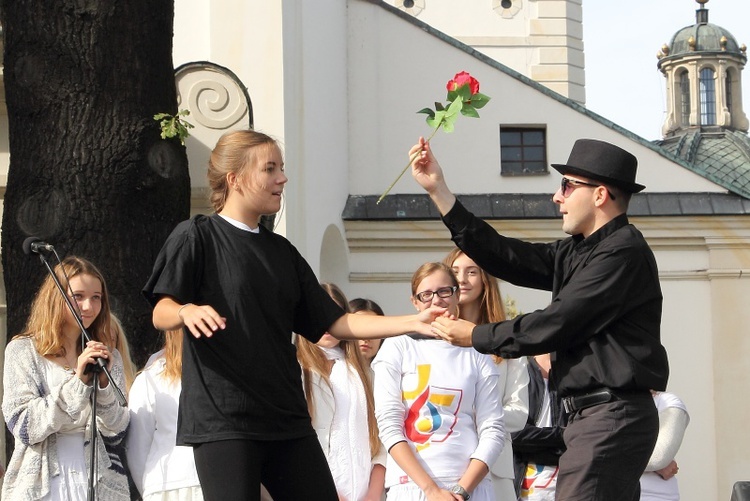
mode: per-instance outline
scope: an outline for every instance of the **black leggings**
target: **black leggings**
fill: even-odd
[[[275,441],[229,440],[206,443],[194,446],[194,458],[205,501],[259,501],[261,481],[275,501],[295,500],[324,501],[337,501],[338,497],[328,465],[317,438],[313,436],[298,439]]]

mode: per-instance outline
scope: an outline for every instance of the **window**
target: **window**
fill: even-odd
[[[726,103],[726,107],[731,113],[732,109],[732,72],[728,71],[726,75],[725,84]]]
[[[700,72],[700,110],[701,114],[700,125],[716,125],[716,99],[715,88],[714,71],[710,68],[703,68]]]
[[[681,125],[684,127],[689,125],[691,108],[690,99],[690,85],[689,76],[687,71],[683,71],[680,75],[679,81],[680,89],[681,117]]]
[[[501,160],[501,175],[515,176],[520,175],[536,175],[548,173],[546,155],[546,129],[536,128],[500,127],[500,132]]]

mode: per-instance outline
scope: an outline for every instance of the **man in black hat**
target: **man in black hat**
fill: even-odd
[[[489,273],[516,285],[552,291],[552,303],[546,308],[499,323],[480,325],[449,318],[438,318],[433,324],[434,332],[454,344],[509,358],[553,352],[552,377],[569,418],[564,438],[567,449],[561,458],[556,499],[618,501],[639,499],[639,479],[650,457],[658,432],[658,417],[649,389],[665,390],[668,374],[667,355],[660,341],[662,297],[654,255],[640,232],[628,222],[626,211],[632,194],[645,188],[635,182],[637,159],[619,147],[599,140],[583,139],[576,141],[567,163],[551,165],[564,176],[553,200],[558,206],[569,238],[545,244],[525,242],[499,235],[490,225],[468,212],[448,189],[441,169],[424,138],[409,153],[418,154],[412,165],[413,176],[435,203],[457,246]]]

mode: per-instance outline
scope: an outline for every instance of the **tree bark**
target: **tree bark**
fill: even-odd
[[[172,57],[173,4],[171,0],[56,0],[48,3],[37,0],[2,0],[2,21],[5,37],[4,72],[9,125],[10,164],[2,223],[2,261],[7,294],[8,338],[22,331],[34,296],[46,272],[36,257],[23,254],[22,242],[31,235],[53,244],[60,256],[75,255],[87,258],[99,267],[106,279],[113,311],[123,324],[132,349],[133,358],[139,365],[161,344],[151,322],[151,308],[140,294],[159,249],[176,223],[189,217],[190,186],[185,149],[176,140],[162,140],[154,114],[161,112],[176,114],[177,108]]]

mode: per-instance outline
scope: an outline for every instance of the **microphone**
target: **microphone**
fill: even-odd
[[[35,253],[39,254],[43,252],[54,252],[54,246],[41,240],[41,239],[37,237],[32,236],[25,239],[22,245],[23,250],[25,254]]]

